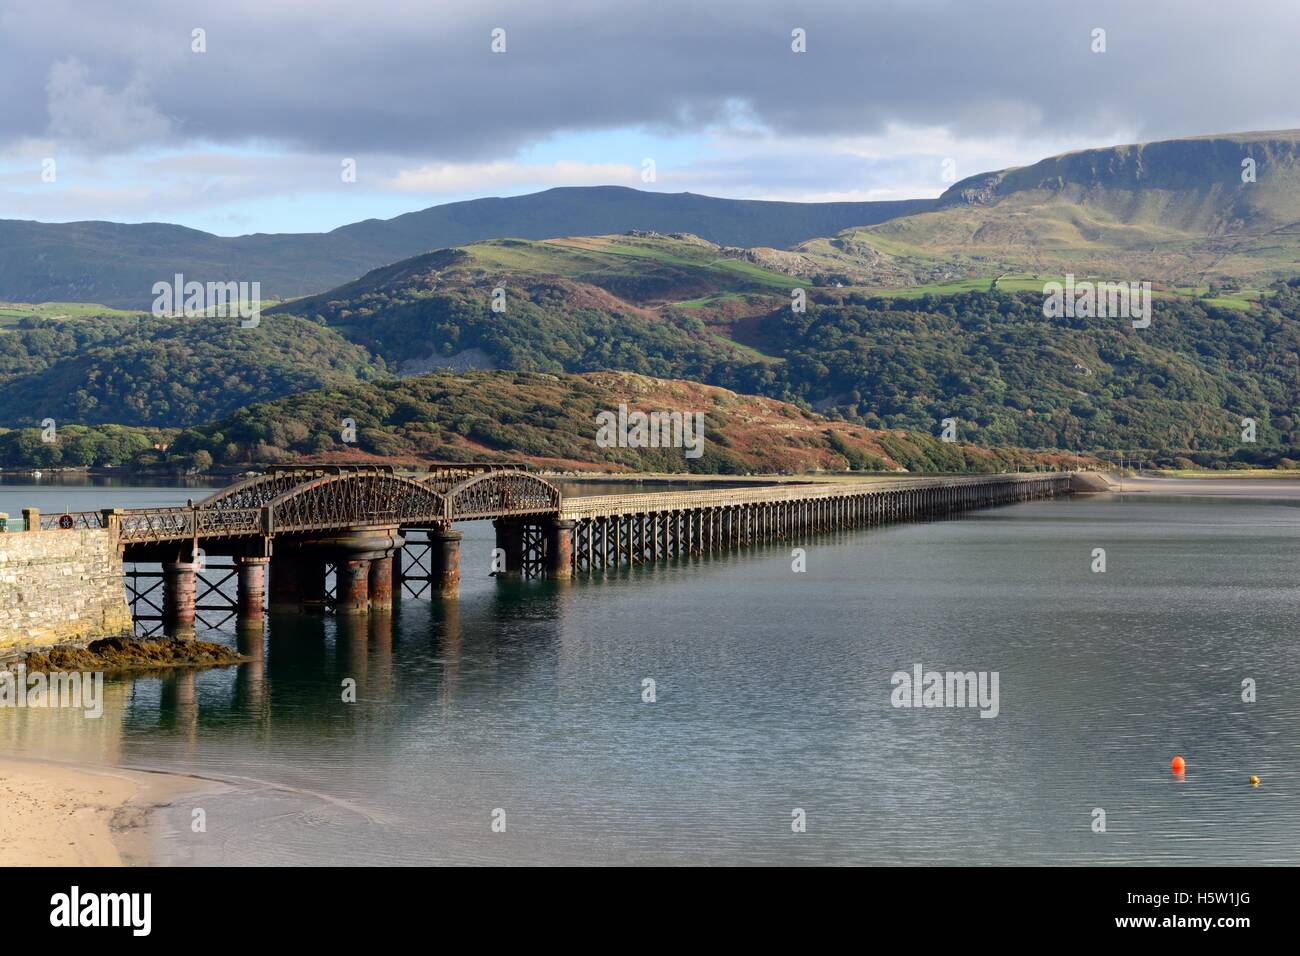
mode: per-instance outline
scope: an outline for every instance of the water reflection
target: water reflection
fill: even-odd
[[[206,631],[201,637],[232,645],[248,659],[235,667],[212,670],[179,669],[108,679],[119,729],[127,733],[160,733],[194,742],[203,731],[274,732],[293,725],[306,727],[344,722],[381,735],[406,719],[417,720],[422,702],[435,699],[440,707],[451,708],[459,695],[463,657],[468,652],[474,662],[476,683],[488,679],[501,685],[536,680],[539,667],[545,680],[554,662],[569,582],[502,580],[495,583],[486,600],[435,602],[405,598],[392,614],[271,616],[264,626],[229,625],[235,629]],[[93,728],[98,739],[106,725],[92,720],[84,727],[65,718],[59,721],[4,722],[15,749],[31,749],[77,738]],[[419,642],[420,648],[404,655],[403,643]],[[121,749],[108,747],[104,754],[114,758]],[[345,696],[362,706],[345,704]]]

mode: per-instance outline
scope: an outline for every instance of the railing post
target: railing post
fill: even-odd
[[[119,545],[121,530],[121,519],[122,509],[116,508],[101,509],[101,514],[104,526],[108,532],[111,545],[115,547]]]

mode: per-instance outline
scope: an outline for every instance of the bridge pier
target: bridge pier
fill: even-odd
[[[199,565],[194,562],[173,561],[162,563],[164,592],[163,614],[164,633],[182,639],[193,639],[195,632],[195,614],[197,573]]]
[[[300,552],[286,549],[277,551],[270,560],[269,609],[272,614],[297,613],[301,611],[304,603],[304,589],[307,584],[308,575],[304,557]]]
[[[558,579],[570,579],[573,575],[573,554],[574,530],[578,522],[567,519],[554,519],[547,527],[546,562],[546,572],[548,576]],[[644,541],[640,546],[644,549]]]
[[[263,557],[235,557],[237,572],[237,613],[239,624],[262,626],[265,607],[265,570],[270,559]]]
[[[324,614],[328,608],[330,603],[327,582],[327,563],[324,555],[308,550],[299,553],[297,571],[301,589],[299,606],[296,610]]]
[[[394,597],[394,576],[393,565],[395,553],[375,558],[370,561],[368,587],[370,605],[371,611],[384,612],[391,611]]]
[[[369,587],[371,560],[367,558],[351,557],[340,560],[336,565],[336,591],[335,610],[337,614],[364,614],[370,610]]]
[[[522,576],[524,560],[524,544],[523,523],[515,519],[497,519],[493,521],[496,548],[504,552],[505,568],[501,575],[512,577]]]
[[[349,531],[311,542],[312,548],[319,548],[324,555],[335,557],[336,592],[334,605],[337,615],[365,614],[372,610],[392,610],[392,566],[389,559],[405,543],[395,527]],[[376,586],[376,594],[371,593],[372,581]]]
[[[431,595],[446,600],[453,600],[459,597],[461,544],[463,533],[446,528],[429,532],[430,587]]]
[[[391,560],[391,569],[392,573],[389,586],[392,593],[392,598],[394,602],[400,601],[403,596],[403,590],[402,586],[403,576],[404,552],[403,548],[394,548]],[[403,533],[399,527],[399,534]]]

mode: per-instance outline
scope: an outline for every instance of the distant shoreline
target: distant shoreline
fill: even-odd
[[[1280,476],[1276,477],[1253,474],[1248,476],[1216,478],[1190,477],[1138,477],[1112,478],[1111,494],[1124,496],[1129,495],[1196,497],[1222,497],[1264,499],[1300,500],[1300,476],[1294,477]]]

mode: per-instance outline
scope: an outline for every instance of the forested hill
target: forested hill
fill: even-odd
[[[686,237],[609,237],[579,241],[487,243],[398,263],[329,294],[287,305],[283,310],[336,329],[398,368],[434,364],[572,372],[614,368],[667,377],[682,377],[797,402],[861,424],[936,432],[942,418],[958,418],[963,436],[981,443],[1064,449],[1148,450],[1206,460],[1300,443],[1295,423],[1300,345],[1300,300],[1294,285],[1280,284],[1257,301],[1156,290],[1153,324],[1139,331],[1121,319],[1046,319],[1041,289],[1027,292],[891,293],[825,285],[809,289],[806,312],[790,308],[793,277]],[[1242,417],[1257,420],[1256,448],[1241,448]],[[506,311],[493,313],[489,299],[495,287],[508,290]]]
[[[501,372],[432,375],[314,390],[243,409],[214,423],[180,432],[116,426],[66,426],[55,444],[42,442],[38,428],[0,432],[0,467],[54,467],[61,464],[121,464],[162,469],[240,469],[287,462],[384,463],[416,467],[434,461],[524,461],[548,469],[726,474],[865,471],[987,472],[1073,466],[1074,456],[982,448],[925,434],[873,429],[838,421],[770,399],[739,395],[720,388],[623,373],[571,375]],[[687,455],[684,447],[611,447],[598,441],[601,413],[616,413],[621,405],[633,412],[680,413],[699,425],[687,444],[700,453]]]

